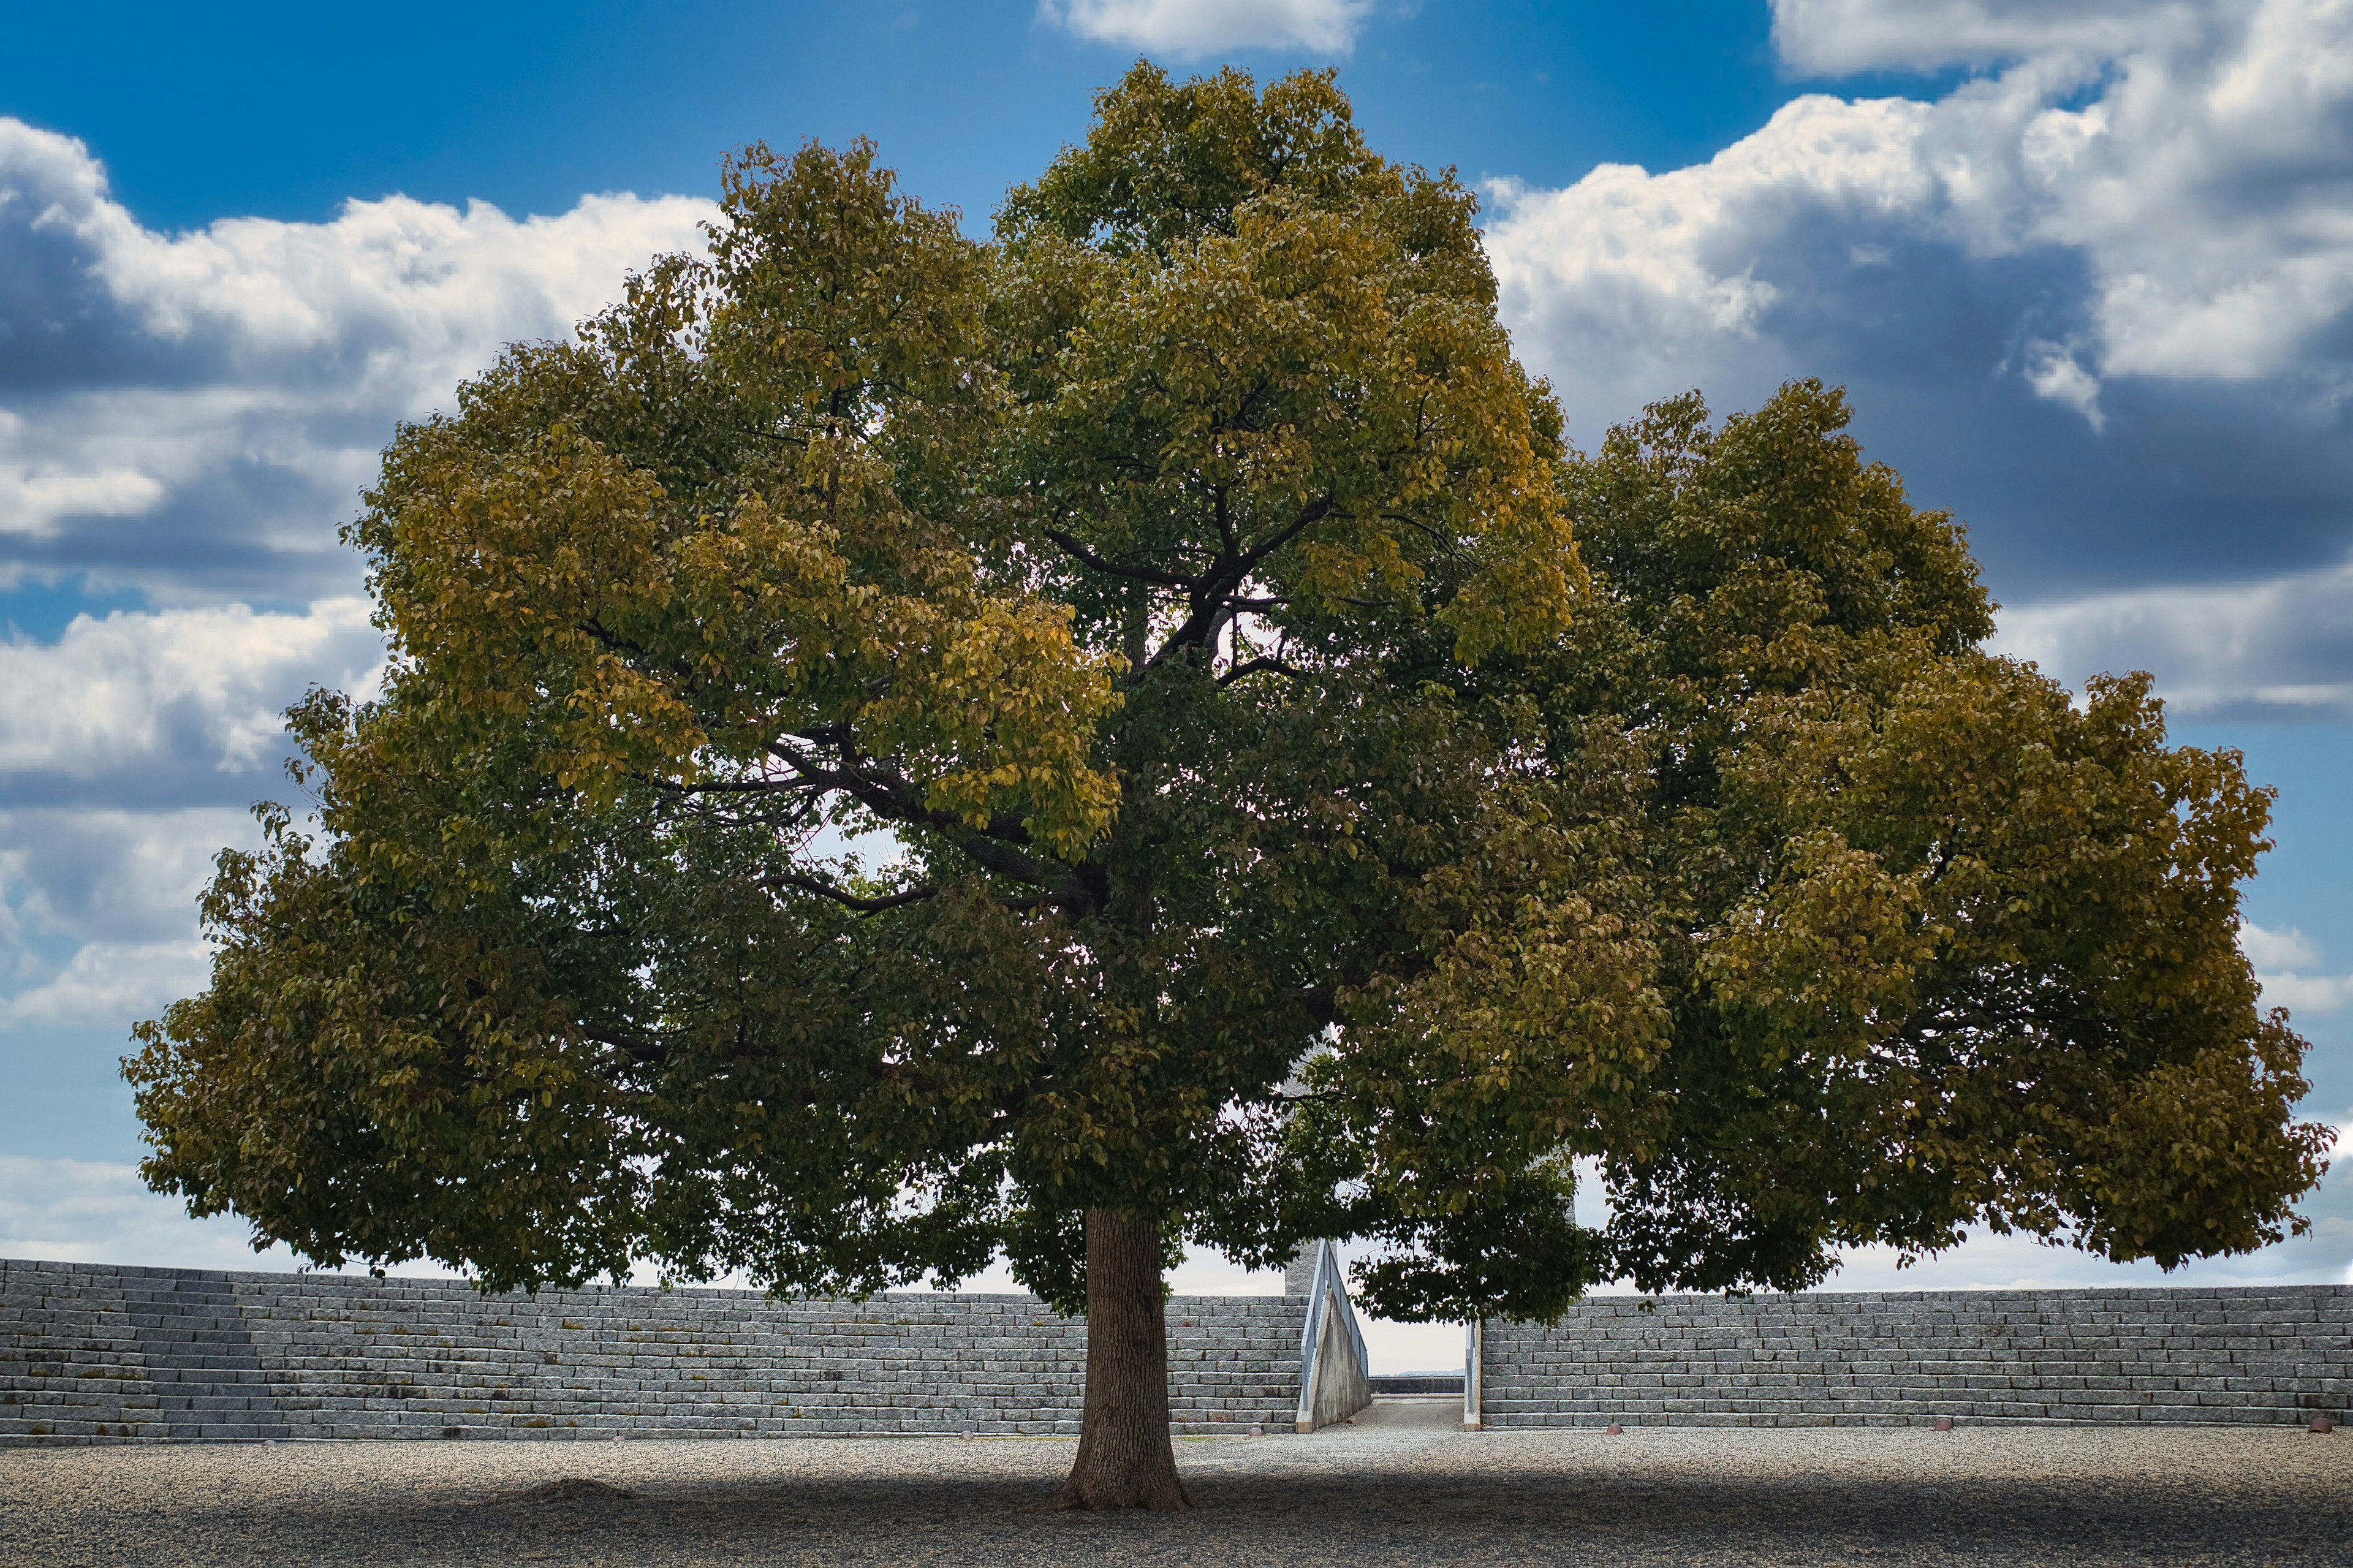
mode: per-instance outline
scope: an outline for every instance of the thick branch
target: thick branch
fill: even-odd
[[[1271,656],[1261,656],[1235,666],[1216,680],[1215,685],[1219,689],[1256,673],[1275,673],[1295,679],[1305,679],[1305,673],[1282,658]]]
[[[876,899],[856,895],[819,879],[791,872],[773,872],[757,879],[756,885],[765,888],[792,888],[817,894],[860,913],[875,913],[919,901],[935,896],[938,890],[934,886],[923,885]]]
[[[807,757],[772,747],[769,753],[796,770],[790,780],[770,781],[768,787],[781,789],[839,790],[885,821],[949,831],[970,830],[970,825],[955,814],[934,810],[923,804],[923,792],[902,774],[849,763],[838,767],[823,765]],[[978,831],[989,838],[1011,845],[1029,845],[1031,836],[1018,817],[1001,813],[993,816]]]
[[[1229,601],[1268,557],[1317,522],[1331,515],[1334,508],[1328,497],[1307,505],[1293,520],[1242,552],[1223,554],[1191,593],[1192,608],[1186,621],[1174,631],[1146,664],[1145,668],[1156,667],[1175,651],[1200,646],[1211,637],[1229,611]]]
[[[1168,573],[1153,567],[1113,563],[1103,560],[1073,537],[1059,530],[1049,528],[1042,530],[1048,538],[1090,569],[1107,574],[1166,587],[1190,589],[1196,587],[1198,580]]]
[[[993,838],[973,836],[964,840],[959,846],[968,857],[987,869],[1044,890],[1042,901],[1061,907],[1075,919],[1093,911],[1099,900],[1082,879],[1067,868],[1028,856]]]
[[[662,1043],[630,1035],[590,1026],[577,1026],[577,1031],[582,1038],[622,1052],[640,1065],[662,1061],[670,1055],[670,1047]]]
[[[723,793],[742,794],[839,791],[887,823],[934,829],[955,837],[959,848],[983,868],[1048,893],[1051,900],[1080,915],[1094,908],[1094,896],[1069,868],[1024,851],[1032,839],[1024,823],[1009,814],[997,814],[976,830],[960,816],[926,806],[921,790],[904,776],[846,760],[841,766],[828,766],[807,754],[772,746],[769,753],[793,771],[789,778],[729,781],[668,786],[682,794]],[[888,901],[857,900],[855,896],[810,879],[796,879],[780,874],[775,885],[797,886],[865,911],[890,908],[932,893],[893,895]]]
[[[1303,508],[1297,518],[1236,559],[1229,589],[1239,586],[1264,560],[1309,527],[1331,515],[1334,509],[1330,498],[1324,498]]]

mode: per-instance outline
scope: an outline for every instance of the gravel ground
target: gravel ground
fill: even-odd
[[[1039,1439],[358,1443],[0,1450],[0,1563],[11,1568],[177,1564],[617,1565],[1254,1563],[1419,1564],[2277,1563],[2353,1563],[2353,1431],[2323,1436],[2291,1429],[2125,1428],[1676,1430],[1461,1433],[1411,1419],[1301,1436],[1179,1440],[1178,1458],[1198,1507],[1188,1514],[1093,1516],[1030,1512],[1071,1460],[1071,1442]]]

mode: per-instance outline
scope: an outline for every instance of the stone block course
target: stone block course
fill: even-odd
[[[1491,1322],[1484,1337],[1485,1423],[1496,1426],[1653,1422],[1778,1425],[1926,1423],[1940,1415],[1986,1421],[2304,1424],[2315,1413],[2342,1415],[2353,1399],[2353,1286],[2282,1288],[1972,1292],[1899,1292],[1782,1297],[1657,1299],[1647,1312],[1634,1298],[1590,1298],[1551,1330]]]
[[[118,1437],[381,1436],[837,1434],[1076,1430],[1082,1391],[1083,1329],[1025,1296],[903,1296],[865,1302],[776,1300],[744,1291],[603,1289],[486,1298],[464,1282],[113,1268],[0,1261],[0,1444]],[[1290,1422],[1296,1396],[1298,1308],[1277,1298],[1178,1298],[1171,1302],[1172,1414],[1180,1431]],[[111,1311],[111,1334],[88,1326]]]

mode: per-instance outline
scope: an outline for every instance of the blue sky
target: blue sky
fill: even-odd
[[[506,340],[562,333],[655,252],[691,245],[729,146],[871,134],[913,193],[984,227],[1003,190],[1084,132],[1091,94],[1144,52],[1174,67],[1335,65],[1377,148],[1479,183],[1506,315],[1525,360],[1554,380],[1581,442],[1656,397],[1696,386],[1727,412],[1805,373],[1848,384],[1867,450],[1899,468],[1915,499],[1963,517],[2003,610],[2000,645],[2073,684],[2099,669],[2152,669],[2187,741],[2237,747],[2280,794],[2275,850],[2247,896],[2249,956],[2315,1045],[2309,1113],[2342,1125],[2353,1109],[2353,839],[2341,805],[2353,754],[2353,17],[2331,0],[1784,0],[1656,5],[1410,4],[1394,0],[1058,0],[855,6],[696,4],[47,8],[14,16],[0,82],[0,1254],[231,1264],[244,1257],[233,1227],[193,1226],[135,1188],[136,1129],[113,1068],[128,1024],[203,982],[191,900],[218,846],[249,837],[246,804],[278,789],[277,710],[311,682],[362,687],[377,659],[354,562],[333,541],[395,421],[436,408]],[[2353,1265],[2353,1187],[2335,1179],[2311,1205],[2316,1233],[2270,1253],[2200,1266],[2200,1278],[2345,1279]],[[1905,1277],[1923,1285],[2137,1279],[2089,1260],[1987,1237]],[[1861,1258],[1842,1283],[1894,1283],[1886,1258]]]

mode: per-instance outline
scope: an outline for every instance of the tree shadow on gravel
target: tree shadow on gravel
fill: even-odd
[[[2095,1482],[1708,1475],[1622,1470],[1538,1473],[1500,1466],[1494,1472],[1242,1472],[1214,1464],[1187,1469],[1198,1509],[1186,1514],[1057,1514],[1030,1511],[1051,1487],[1030,1476],[955,1476],[630,1481],[638,1495],[604,1482],[560,1482],[467,1501],[350,1499],[320,1505],[191,1510],[164,1522],[144,1509],[121,1517],[121,1529],[49,1543],[25,1565],[154,1563],[158,1540],[170,1540],[174,1563],[442,1565],[543,1562],[585,1565],[874,1563],[1036,1565],[1247,1561],[1259,1564],[1495,1563],[1581,1560],[1609,1563],[2143,1563],[2334,1561],[2353,1528],[2353,1507],[2344,1496],[2309,1496],[2257,1474],[2243,1486],[2158,1475]]]

